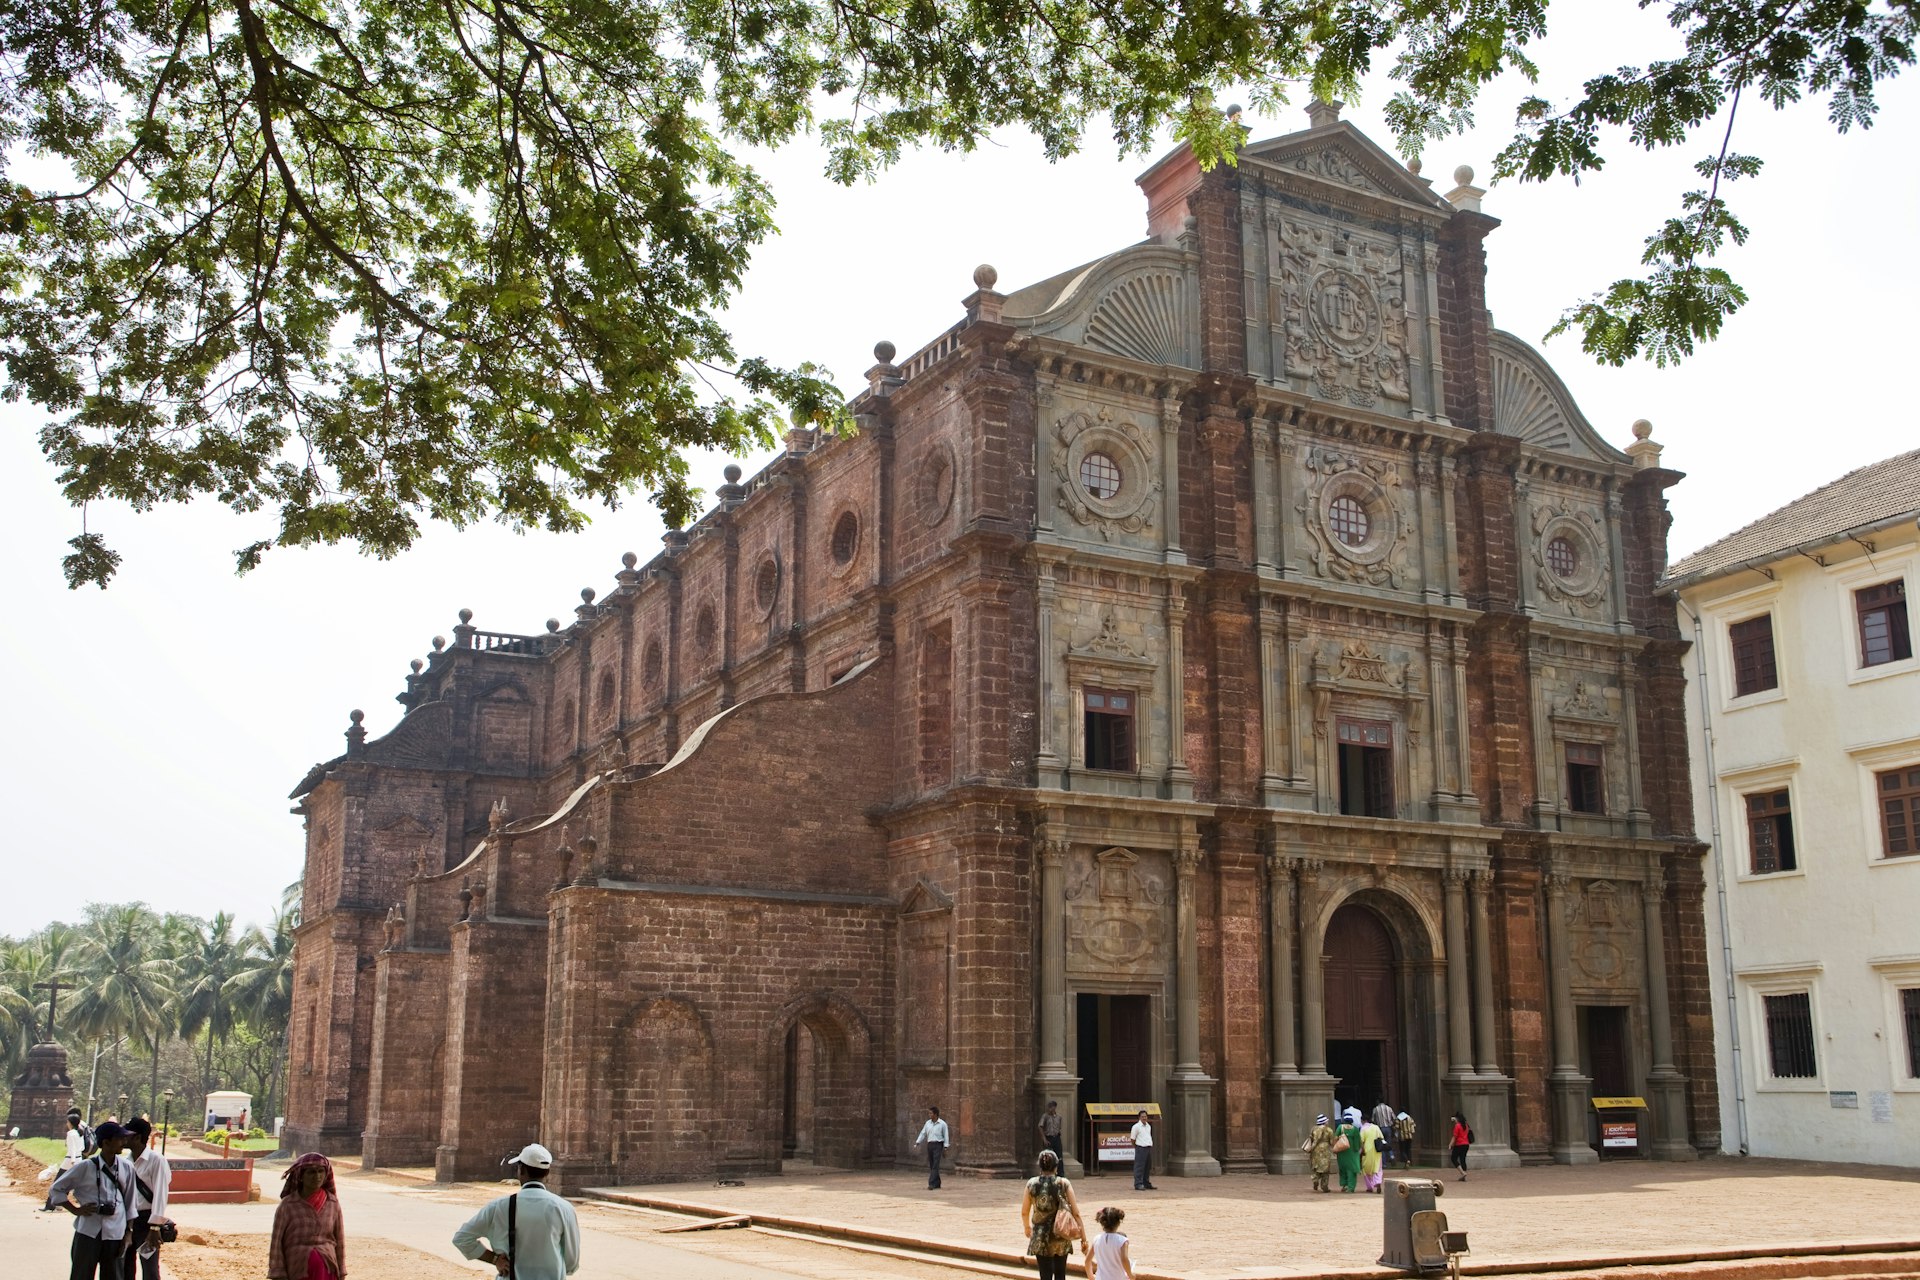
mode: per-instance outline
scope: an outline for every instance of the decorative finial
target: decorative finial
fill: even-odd
[[[436,654],[444,650],[446,643],[445,637],[436,635],[431,642],[431,647]]]
[[[631,551],[622,554],[621,561],[624,568],[631,570],[637,566],[638,558],[637,554]]]
[[[874,345],[873,352],[876,363],[889,366],[897,353],[896,344],[886,340],[881,340]]]
[[[410,661],[410,669],[417,675],[424,667],[424,662],[417,658]]]
[[[358,708],[349,712],[350,726],[345,733],[349,754],[357,754],[363,750],[367,734],[363,724],[364,712]]]
[[[1422,170],[1422,163],[1419,157],[1414,157],[1407,160],[1406,167],[1409,173],[1414,176],[1419,176]]]
[[[1455,188],[1446,195],[1447,202],[1459,210],[1477,213],[1481,211],[1481,198],[1486,194],[1485,190],[1473,185],[1474,171],[1470,165],[1461,165],[1454,170]]]
[[[984,263],[976,266],[971,277],[976,287],[981,290],[992,290],[999,279],[996,268],[989,264]]]
[[[1454,172],[1454,180],[1458,186],[1467,186],[1472,184],[1475,174],[1473,168],[1468,165],[1459,165]]]
[[[1651,439],[1653,427],[1648,419],[1638,419],[1632,425],[1633,443],[1627,446],[1625,451],[1632,460],[1636,469],[1650,469],[1660,467],[1664,447]]]
[[[1638,440],[1646,440],[1651,437],[1653,426],[1649,420],[1643,418],[1635,421],[1632,425],[1632,434]]]
[[[579,593],[584,605],[592,605],[596,597],[596,590],[590,587],[583,587]]]
[[[469,608],[461,608],[458,612],[458,617],[459,621],[462,625],[469,624],[474,616],[473,611]]]
[[[363,711],[359,709],[352,709],[349,714],[350,723],[356,726],[362,725],[365,717]]]
[[[737,484],[741,478],[742,470],[737,464],[728,463],[723,469],[723,476],[727,484]]]
[[[546,620],[546,628],[549,633],[556,633],[560,630],[561,624],[557,618],[550,618]]]
[[[1309,102],[1306,109],[1309,119],[1309,128],[1319,128],[1329,126],[1337,122],[1344,104],[1338,101],[1332,101],[1315,98]]]
[[[1197,231],[1199,224],[1199,220],[1196,215],[1188,214],[1183,219],[1183,229],[1189,232]]]
[[[1238,123],[1243,111],[1241,104],[1237,103],[1233,103],[1226,108],[1225,116],[1230,122]]]

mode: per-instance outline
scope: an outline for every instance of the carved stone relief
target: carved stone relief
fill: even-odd
[[[1068,969],[1075,974],[1110,976],[1120,974],[1150,976],[1165,973],[1168,963],[1169,932],[1168,921],[1169,883],[1163,858],[1155,854],[1144,858],[1124,848],[1111,848],[1092,854],[1076,853],[1069,864],[1067,889],[1068,943]]]
[[[1286,337],[1285,373],[1306,380],[1321,398],[1368,408],[1382,400],[1409,401],[1407,311],[1404,271],[1399,247],[1375,242],[1337,227],[1283,219],[1279,228],[1278,260]],[[1320,162],[1314,157],[1304,157],[1295,164]]]
[[[1401,469],[1392,463],[1358,453],[1319,447],[1305,449],[1304,465],[1308,478],[1305,496],[1298,509],[1311,543],[1308,553],[1313,569],[1323,577],[1375,586],[1399,587],[1408,574],[1408,525],[1403,509],[1405,486]],[[1336,513],[1336,503],[1351,511],[1356,504],[1364,527],[1356,537],[1351,513],[1342,527]]]
[[[1050,457],[1060,506],[1077,522],[1097,530],[1103,538],[1110,540],[1118,533],[1137,534],[1153,524],[1163,486],[1158,472],[1156,434],[1144,429],[1129,416],[1116,415],[1104,406],[1093,414],[1077,410],[1058,419],[1052,427],[1056,443]],[[1097,494],[1083,483],[1083,463],[1089,454],[1105,455],[1118,470],[1117,487],[1111,493]]]
[[[1536,587],[1548,598],[1569,605],[1598,610],[1606,601],[1610,588],[1611,576],[1605,529],[1599,515],[1591,509],[1547,502],[1534,504],[1531,519],[1533,537],[1531,552]]]
[[[1637,904],[1631,900],[1636,890],[1604,880],[1592,880],[1571,896],[1569,913],[1572,932],[1570,953],[1575,971],[1571,976],[1576,986],[1636,989],[1641,979],[1640,931],[1631,923],[1638,919]]]

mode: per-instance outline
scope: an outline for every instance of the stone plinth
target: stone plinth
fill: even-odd
[[[65,1113],[73,1101],[73,1088],[68,1072],[68,1052],[57,1043],[43,1042],[32,1046],[28,1053],[24,1070],[13,1082],[8,1127],[18,1126],[22,1137],[60,1138],[66,1133]]]

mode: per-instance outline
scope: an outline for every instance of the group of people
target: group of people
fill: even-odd
[[[86,1129],[77,1110],[69,1113],[69,1157],[50,1187],[45,1208],[70,1212],[76,1218],[71,1253],[71,1280],[135,1280],[137,1263],[140,1280],[159,1280],[157,1245],[166,1225],[171,1171],[165,1156],[151,1146],[152,1125],[144,1118]],[[523,1148],[511,1163],[520,1185],[515,1193],[492,1200],[457,1230],[451,1241],[465,1258],[482,1261],[516,1280],[560,1280],[578,1270],[581,1242],[575,1209],[543,1185],[554,1159],[548,1148],[536,1143]],[[285,1172],[271,1231],[266,1274],[270,1280],[341,1280],[345,1273],[345,1228],[332,1163],[320,1153],[305,1153]]]
[[[1312,1133],[1302,1142],[1301,1149],[1308,1154],[1314,1192],[1331,1192],[1330,1180],[1337,1170],[1342,1193],[1383,1193],[1385,1165],[1397,1157],[1403,1164],[1411,1166],[1413,1141],[1418,1127],[1406,1111],[1396,1111],[1383,1100],[1364,1118],[1357,1107],[1336,1107],[1333,1116],[1318,1114]],[[1449,1159],[1462,1181],[1466,1179],[1468,1155],[1474,1135],[1463,1114],[1455,1112],[1449,1122]]]
[[[1052,1149],[1043,1149],[1038,1155],[1038,1174],[1025,1183],[1020,1211],[1020,1226],[1026,1237],[1025,1253],[1035,1259],[1040,1280],[1065,1280],[1068,1260],[1076,1240],[1085,1240],[1086,1272],[1089,1280],[1135,1280],[1128,1237],[1118,1232],[1126,1211],[1112,1206],[1100,1208],[1094,1217],[1102,1230],[1087,1238],[1083,1218],[1071,1181],[1059,1174],[1060,1156]]]
[[[153,1125],[142,1116],[122,1125],[111,1120],[89,1130],[76,1107],[67,1114],[66,1156],[61,1172],[52,1181],[45,1206],[48,1211],[65,1210],[75,1217],[75,1231],[70,1251],[72,1280],[158,1280],[158,1243],[169,1220],[166,1205],[172,1176],[166,1157],[151,1145]]]

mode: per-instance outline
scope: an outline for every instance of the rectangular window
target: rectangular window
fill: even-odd
[[[1765,1019],[1769,1046],[1771,1075],[1781,1079],[1809,1079],[1817,1076],[1810,993],[1797,992],[1788,994],[1764,996]]]
[[[1392,726],[1385,722],[1340,719],[1337,724],[1340,813],[1356,816],[1393,817],[1394,813]]]
[[[1920,988],[1907,988],[1900,990],[1901,1012],[1905,1035],[1907,1077],[1920,1079]]]
[[[1729,629],[1732,646],[1735,680],[1735,696],[1742,696],[1776,688],[1778,684],[1771,615],[1767,614],[1733,624]]]
[[[1134,728],[1135,696],[1130,692],[1088,687],[1084,694],[1085,764],[1091,770],[1130,772],[1134,771]]]
[[[1890,857],[1920,853],[1920,766],[1909,766],[1876,774],[1876,787],[1880,810],[1883,839],[1883,856]]]
[[[1912,650],[1903,579],[1855,591],[1862,666],[1872,666],[1910,658]]]
[[[1751,858],[1751,872],[1756,875],[1795,870],[1797,866],[1788,790],[1777,791],[1746,796]]]
[[[1592,743],[1570,742],[1565,745],[1567,805],[1572,811],[1593,814],[1605,813],[1601,745]]]

